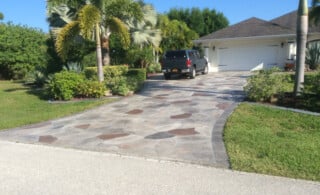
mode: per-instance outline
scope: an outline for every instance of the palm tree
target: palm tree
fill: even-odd
[[[134,43],[138,45],[141,49],[142,48],[147,45],[151,45],[153,49],[154,62],[155,61],[157,61],[156,56],[156,52],[159,48],[160,43],[162,38],[161,35],[161,30],[156,28],[157,24],[157,14],[153,7],[150,5],[144,5],[142,8],[143,15],[143,19],[142,20],[138,20],[134,18],[130,19],[127,23],[130,29],[130,32]]]
[[[72,21],[68,21],[64,27],[60,29],[56,39],[56,48],[57,52],[62,59],[66,59],[68,49],[77,36],[80,35],[84,38],[94,40],[96,43],[97,64],[98,70],[98,78],[101,83],[104,80],[103,71],[102,44],[108,49],[108,42],[111,32],[118,32],[122,36],[121,42],[125,45],[130,45],[130,38],[128,30],[123,22],[118,18],[113,16],[107,15],[105,11],[106,5],[107,0],[92,0],[88,1],[64,0],[47,0],[49,6],[66,5],[70,4],[75,5],[76,9],[78,8],[80,9],[75,12],[74,16],[76,16]]]
[[[56,49],[58,53],[62,59],[66,59],[68,50],[70,46],[76,35],[80,34],[80,35],[86,39],[94,39],[96,42],[97,64],[98,68],[98,78],[101,83],[104,79],[102,65],[103,67],[102,60],[101,48],[100,31],[100,27],[99,23],[101,22],[101,14],[99,9],[93,5],[88,4],[84,6],[79,10],[77,19],[68,23],[62,28],[57,36],[56,41]]]
[[[300,96],[303,89],[304,77],[305,62],[306,48],[308,29],[308,4],[307,0],[300,0],[299,3],[298,11],[297,24],[297,54],[296,67],[296,71],[294,91],[295,96]]]
[[[0,12],[0,20],[3,20],[4,16],[3,13]]]
[[[316,24],[320,22],[320,0],[312,0],[312,8],[309,14],[309,17],[310,21]]]

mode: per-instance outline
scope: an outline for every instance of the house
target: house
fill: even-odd
[[[194,41],[194,43],[202,47],[210,65],[209,69],[212,72],[225,71],[251,71],[274,67],[284,68],[285,64],[294,63],[296,55],[296,31],[297,11],[292,12],[269,21],[267,21],[254,17],[202,37]],[[320,26],[309,25],[308,41],[320,40]]]

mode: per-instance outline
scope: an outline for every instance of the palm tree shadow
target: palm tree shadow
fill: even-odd
[[[37,97],[41,100],[46,100],[50,99],[47,91],[43,88],[31,87],[30,90],[27,91],[28,94],[33,95]]]

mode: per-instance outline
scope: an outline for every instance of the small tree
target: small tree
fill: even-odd
[[[35,70],[36,69],[45,69],[47,65],[48,60],[46,52],[47,49],[46,44],[47,35],[38,29],[30,28],[24,26],[9,24],[11,23],[5,24],[0,23],[0,46],[1,50],[0,55],[0,77],[7,79],[23,79],[27,73]]]
[[[317,42],[313,43],[309,43],[307,47],[306,58],[306,64],[308,64],[310,69],[315,70],[319,67],[320,61],[320,44]]]
[[[163,51],[174,49],[181,49],[190,48],[194,45],[193,44],[192,40],[196,39],[199,37],[197,33],[189,28],[185,23],[181,21],[175,20],[170,21],[167,16],[161,16],[159,20],[159,28],[161,29],[162,33],[162,40],[160,46],[161,47]]]

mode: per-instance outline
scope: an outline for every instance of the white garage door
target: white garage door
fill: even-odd
[[[277,56],[279,45],[271,45],[269,46],[265,46],[237,47],[223,48],[219,48],[219,71],[231,71],[246,70],[246,71],[265,68],[270,68],[277,65]]]

